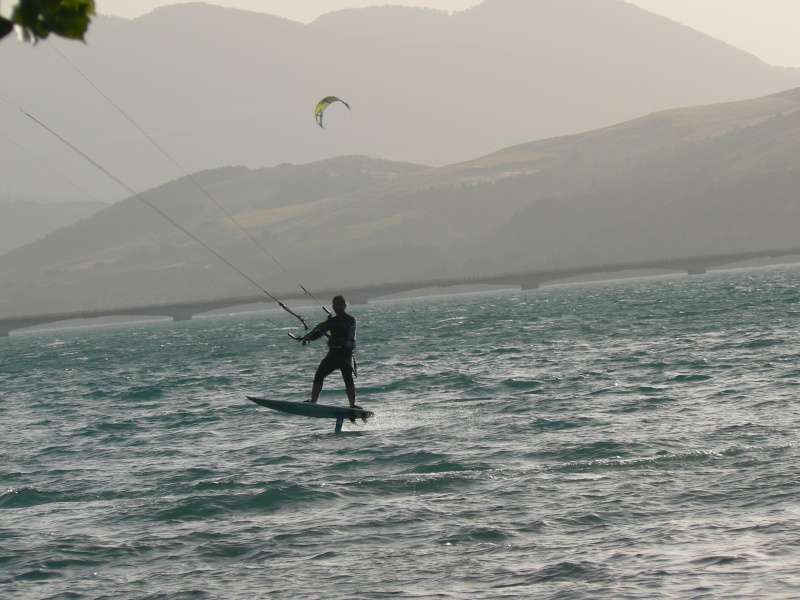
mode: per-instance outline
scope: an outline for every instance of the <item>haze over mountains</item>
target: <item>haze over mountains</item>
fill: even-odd
[[[298,281],[309,289],[688,256],[796,247],[800,217],[800,88],[752,100],[664,111],[600,130],[517,145],[468,162],[437,168],[352,156],[303,165],[254,170],[230,167],[196,174],[204,192],[186,177],[148,192],[145,198],[271,291],[294,290]],[[0,287],[4,316],[254,294],[259,290],[134,197],[0,258]],[[245,235],[225,213],[247,230]]]
[[[3,81],[25,82],[3,92],[86,152],[132,189],[154,188],[141,195],[269,290],[330,287],[796,246],[800,145],[800,70],[775,68],[699,33],[616,0],[489,0],[476,8],[452,15],[428,10],[386,8],[340,11],[307,26],[263,15],[199,4],[166,7],[134,21],[98,18],[87,46],[59,44],[66,56],[153,139],[157,148],[46,43],[34,48],[5,42],[0,48]],[[254,294],[259,290],[133,196],[86,219],[0,257],[0,316]],[[3,103],[8,135],[42,161],[65,170],[95,197],[119,195],[103,175],[25,116]],[[49,181],[36,162],[18,152],[0,156],[8,196],[75,200],[74,187]],[[312,120],[315,100],[332,92],[348,100],[354,110],[328,113],[324,131]],[[183,178],[173,159],[195,176]],[[247,230],[246,236],[223,210]]]
[[[800,86],[800,70],[772,67],[741,50],[619,0],[487,0],[482,5],[450,15],[442,11],[385,7],[334,12],[306,25],[271,16],[199,3],[167,6],[134,20],[97,16],[84,44],[49,39],[34,48],[7,38],[0,49],[2,90],[12,101],[55,130],[136,191],[151,188],[184,174],[113,106],[117,106],[188,172],[234,165],[260,168],[353,154],[437,166],[468,160],[517,143],[595,129],[663,109],[751,98]],[[3,103],[3,133],[47,164],[76,179],[94,197],[112,200],[130,195],[20,112]],[[0,162],[10,199],[85,199],[27,155],[0,139]],[[319,98],[331,94],[345,98],[353,108],[333,107],[322,130],[314,123],[313,108]]]

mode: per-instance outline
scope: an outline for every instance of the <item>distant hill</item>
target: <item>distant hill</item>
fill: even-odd
[[[68,226],[99,211],[108,205],[101,202],[88,200],[53,204],[42,204],[31,201],[14,201],[0,200],[0,255],[20,246],[36,241],[48,233],[60,228]]]
[[[166,6],[134,20],[98,16],[90,27],[86,45],[51,39],[33,47],[6,38],[0,52],[5,94],[134,189],[146,190],[183,174],[116,110],[123,110],[190,173],[232,164],[254,169],[289,162],[301,164],[341,155],[364,155],[443,167],[516,144],[595,129],[664,109],[745,99],[800,86],[800,70],[772,67],[742,51],[682,25],[617,0],[487,0],[476,7],[449,15],[445,11],[391,7],[343,10],[326,15],[307,25],[268,15],[195,3]],[[95,198],[123,198],[127,193],[24,116],[4,105],[4,134],[62,172],[73,175]],[[4,166],[4,183],[20,198],[59,197],[65,185],[12,146],[0,143],[0,161]],[[327,116],[325,131],[316,126],[311,112],[318,99],[332,93],[349,101],[352,111],[334,105]],[[114,102],[105,100],[72,66],[73,65]]]
[[[340,197],[402,178],[428,167],[359,157],[340,157],[306,165],[293,166],[288,163],[271,169],[250,170],[244,167],[228,167],[201,172],[178,179],[116,204],[68,228],[49,233],[39,242],[13,250],[0,257],[0,304],[4,314],[24,314],[88,306],[128,305],[254,292],[252,285],[169,222],[180,225],[256,280],[264,283],[277,274],[285,274],[279,242],[282,228],[330,210],[326,205],[331,197]],[[341,232],[329,232],[336,238]]]
[[[298,282],[309,288],[439,278],[615,262],[796,247],[800,219],[800,88],[752,100],[664,111],[602,129],[518,145],[469,161],[438,168],[350,156],[302,165],[253,170],[239,166],[202,172],[191,177],[248,231],[246,235],[187,177],[149,191],[143,196],[271,291],[294,290]],[[132,198],[0,258],[0,316],[250,294],[259,292],[246,280],[137,200]]]
[[[474,275],[532,269],[795,247],[800,218],[800,89],[753,100],[665,111],[599,130],[515,146],[474,160],[418,173],[378,190],[373,189],[336,202],[337,210],[322,219],[300,226],[286,229],[280,246],[317,285],[335,285],[334,271],[350,283]],[[356,221],[359,226],[334,252],[325,231],[344,228]],[[308,254],[317,251],[337,258],[310,260]]]

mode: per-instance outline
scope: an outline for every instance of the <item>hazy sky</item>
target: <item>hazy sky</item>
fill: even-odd
[[[800,67],[800,0],[626,0],[630,3],[680,22],[744,50],[773,65]],[[462,10],[481,3],[481,0],[204,0],[208,3],[268,13],[303,22],[310,22],[320,15],[343,8],[388,4],[426,7],[449,11]],[[96,0],[97,12],[131,18],[139,16],[159,6],[193,0]]]

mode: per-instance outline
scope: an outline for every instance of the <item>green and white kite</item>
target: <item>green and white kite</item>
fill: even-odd
[[[350,111],[350,106],[346,102],[335,96],[327,96],[318,102],[315,109],[315,115],[316,121],[321,128],[324,128],[322,123],[323,115],[327,107],[331,104],[335,102],[340,102],[346,106]]]

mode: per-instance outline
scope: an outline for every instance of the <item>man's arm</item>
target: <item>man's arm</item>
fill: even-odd
[[[299,339],[302,343],[302,345],[305,345],[311,341],[318,339],[323,336],[328,329],[329,325],[328,320],[322,322],[317,325],[309,332]]]

